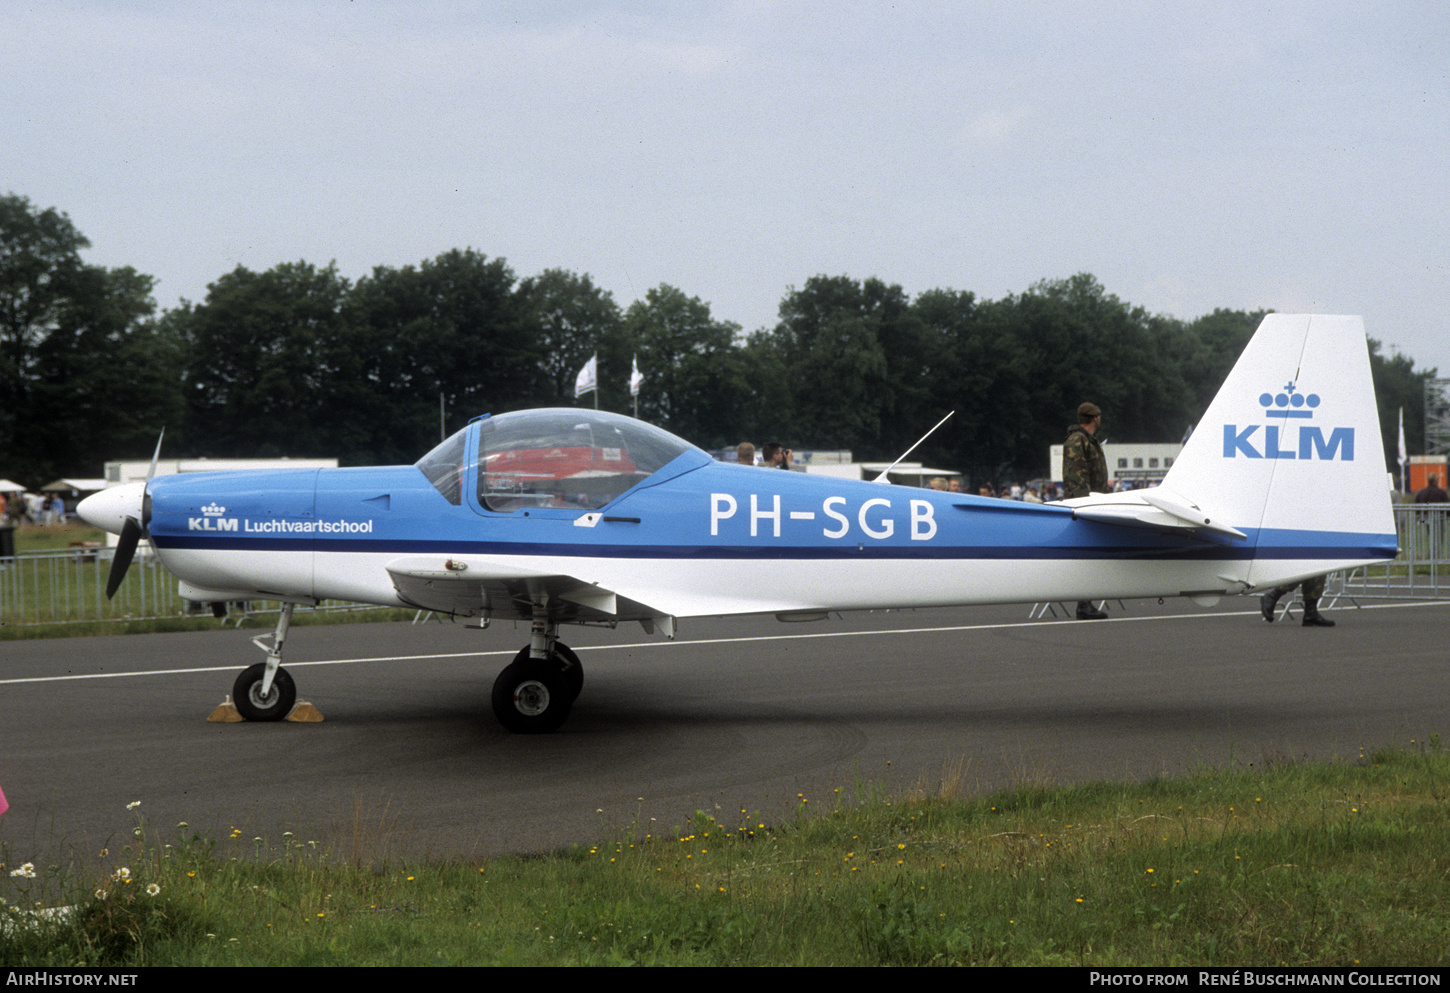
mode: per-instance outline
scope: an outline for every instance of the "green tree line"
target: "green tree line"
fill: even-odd
[[[599,355],[599,406],[632,413],[628,381],[633,360],[644,376],[637,415],[706,448],[778,439],[798,448],[851,449],[858,459],[893,459],[949,410],[957,414],[919,450],[925,462],[965,471],[973,483],[1046,476],[1048,446],[1061,441],[1082,399],[1101,405],[1109,441],[1176,442],[1196,422],[1263,314],[1221,309],[1187,322],[1123,302],[1087,273],[1042,282],[996,301],[944,287],[914,297],[876,277],[812,276],[781,299],[776,325],[747,334],[682,289],[663,284],[623,309],[587,275],[556,268],[520,279],[505,261],[468,248],[349,281],[330,266],[287,261],[261,273],[239,267],[210,283],[205,299],[157,312],[150,275],[84,264],[79,255],[90,245],[65,214],[11,194],[0,198],[0,473],[36,487],[60,475],[97,475],[104,460],[148,457],[164,425],[168,450],[192,457],[336,456],[346,465],[411,462],[474,415],[537,406],[594,405],[593,396],[574,398],[574,377],[591,355]],[[1400,406],[1411,452],[1423,449],[1423,369],[1370,343],[1388,455],[1393,459]]]

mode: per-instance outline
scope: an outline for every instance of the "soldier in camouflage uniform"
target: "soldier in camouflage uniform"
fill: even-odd
[[[1108,484],[1108,475],[1105,455],[1095,435],[1101,423],[1101,411],[1094,403],[1084,401],[1078,409],[1078,424],[1070,427],[1063,452],[1064,499],[1087,496],[1091,492],[1106,492]],[[1107,618],[1106,612],[1098,609],[1089,601],[1078,601],[1076,615],[1079,620]]]
[[[1106,460],[1101,445],[1094,436],[1101,423],[1101,410],[1094,404],[1085,401],[1078,409],[1079,424],[1070,427],[1063,451],[1064,499],[1087,496],[1091,492],[1106,492],[1108,483]]]
[[[1318,602],[1326,588],[1326,576],[1318,576],[1305,581],[1302,585],[1302,595],[1304,607],[1302,627],[1334,627],[1335,622],[1323,616],[1318,609]],[[1278,600],[1284,595],[1292,591],[1297,583],[1279,587],[1261,597],[1261,612],[1266,621],[1272,623],[1275,619],[1275,611]]]

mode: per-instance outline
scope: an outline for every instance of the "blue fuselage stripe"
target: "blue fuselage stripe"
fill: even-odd
[[[1157,546],[1101,544],[1024,546],[1010,545],[906,547],[852,544],[827,547],[807,547],[778,544],[737,545],[542,544],[533,542],[502,542],[408,539],[339,539],[218,536],[154,536],[162,549],[277,551],[313,551],[323,553],[458,554],[639,559],[794,560],[851,559],[910,560],[1136,560],[1245,561],[1253,558],[1295,560],[1387,559],[1396,556],[1393,536],[1299,534],[1294,544],[1224,546],[1206,543],[1193,546]]]

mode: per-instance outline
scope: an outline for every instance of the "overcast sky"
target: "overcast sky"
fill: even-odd
[[[507,261],[520,278],[554,267],[589,274],[624,306],[664,282],[709,302],[714,315],[750,330],[773,324],[782,294],[815,274],[877,276],[912,293],[947,286],[994,299],[1085,270],[1125,301],[1189,320],[1218,307],[1363,314],[1369,334],[1450,376],[1450,2],[1188,2],[620,2],[85,2],[0,0],[0,189],[66,212],[93,244],[86,260],[155,275],[160,306],[204,299],[207,284],[240,264],[256,271],[297,259],[336,266],[349,279],[467,246]]]

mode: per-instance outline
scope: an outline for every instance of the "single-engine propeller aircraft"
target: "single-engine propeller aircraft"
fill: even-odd
[[[1178,595],[1206,602],[1395,557],[1397,543],[1363,325],[1358,317],[1272,314],[1264,319],[1161,486],[1124,493],[1092,495],[1045,506],[718,463],[697,447],[641,420],[587,409],[544,409],[478,417],[411,466],[185,474],[113,487],[83,501],[79,513],[89,522],[123,536],[113,563],[112,588],[119,583],[143,534],[191,601],[276,599],[284,605],[264,661],[244,670],[234,685],[234,704],[248,720],[281,720],[296,701],[293,681],[279,665],[293,607],[331,599],[431,610],[484,622],[496,617],[530,620],[532,639],[496,679],[491,700],[499,721],[512,732],[552,732],[565,721],[584,683],[579,658],[557,638],[561,624],[634,622],[672,638],[679,617],[774,613],[784,620],[824,617],[828,611]]]

